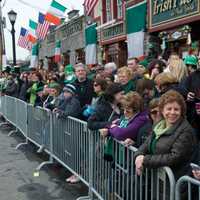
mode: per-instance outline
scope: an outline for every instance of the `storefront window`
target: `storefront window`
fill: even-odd
[[[106,0],[106,20],[107,22],[112,20],[111,6],[111,0]]]
[[[122,0],[117,0],[117,16],[118,18],[122,18],[123,16],[123,5]]]

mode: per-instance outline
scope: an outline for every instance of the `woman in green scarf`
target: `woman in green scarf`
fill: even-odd
[[[129,68],[125,66],[126,67],[123,67],[119,69],[117,74],[118,78],[118,82],[122,85],[124,93],[126,94],[130,92],[131,91],[135,91],[136,89],[136,85],[135,85],[133,80],[132,79],[133,75],[131,69],[129,69]]]
[[[173,170],[176,180],[181,176],[188,174],[191,174],[191,170],[190,165],[193,156],[195,152],[196,144],[197,144],[195,135],[192,128],[186,119],[185,115],[186,113],[186,105],[184,100],[182,96],[175,91],[171,90],[163,94],[161,98],[160,97],[159,109],[162,115],[163,119],[155,125],[152,135],[151,135],[135,154],[136,160],[135,159],[136,170],[137,174],[141,176],[143,168],[157,168],[161,167],[168,166]]]

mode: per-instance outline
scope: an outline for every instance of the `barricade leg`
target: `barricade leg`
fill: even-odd
[[[50,154],[50,158],[49,161],[42,162],[36,169],[36,171],[40,171],[45,165],[52,165],[53,163],[53,158]]]
[[[21,146],[28,145],[28,139],[26,137],[26,141],[23,143],[19,143],[16,147],[15,149],[18,150]]]
[[[16,127],[15,130],[10,131],[8,134],[9,137],[12,135],[17,133],[18,131],[18,129]]]
[[[80,197],[75,200],[93,200],[88,196],[84,197]]]
[[[1,123],[0,124],[0,128],[2,128],[4,126],[9,126],[10,124],[10,123],[6,121]]]

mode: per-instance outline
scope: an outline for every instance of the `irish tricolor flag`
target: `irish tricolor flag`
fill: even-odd
[[[36,32],[37,26],[38,24],[32,20],[29,20],[29,30],[28,39],[31,43],[35,43],[37,39]]]
[[[66,12],[66,7],[57,2],[58,1],[53,0],[47,13],[45,17],[45,19],[49,22],[54,24],[55,25],[60,25],[61,23],[61,18],[65,17],[64,16],[65,10]]]
[[[54,59],[56,63],[60,62],[61,60],[61,41],[59,40],[57,41],[56,42],[55,55]]]
[[[129,58],[134,57],[140,57],[144,55],[144,32],[146,25],[146,11],[147,13],[146,5],[146,1],[144,1],[142,2],[137,4],[131,7],[126,10],[126,18],[127,28],[128,56]]]
[[[96,28],[97,24],[96,23],[91,25],[87,27],[86,26],[85,33],[85,37],[86,47],[85,51],[86,55],[85,54],[86,64],[89,65],[96,64],[97,62],[97,32]]]
[[[38,66],[38,62],[39,48],[39,44],[37,43],[32,46],[31,59],[31,66],[29,67],[33,68],[37,68]]]

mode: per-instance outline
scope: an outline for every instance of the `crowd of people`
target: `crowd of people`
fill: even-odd
[[[108,63],[104,65],[97,65],[90,68],[81,63],[74,66],[70,65],[65,66],[59,65],[57,69],[48,70],[41,67],[36,68],[23,72],[12,72],[8,68],[0,73],[0,85],[2,94],[4,94],[18,98],[35,106],[40,106],[49,109],[56,114],[57,118],[65,118],[69,116],[75,117],[88,122],[88,128],[92,130],[98,130],[103,138],[114,138],[123,142],[127,146],[133,145],[139,148],[135,155],[135,165],[138,176],[140,175],[144,167],[153,168],[158,168],[164,166],[169,166],[174,172],[176,179],[184,175],[190,175],[200,180],[200,170],[192,170],[190,165],[192,162],[198,164],[199,159],[200,121],[200,74],[199,61],[196,55],[191,53],[183,59],[176,53],[172,53],[167,60],[160,58],[154,59],[147,63],[136,58],[129,58],[127,62],[127,66],[118,66],[114,63]],[[73,176],[66,181],[74,183],[78,180]]]

